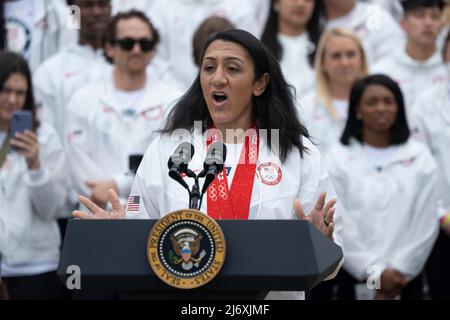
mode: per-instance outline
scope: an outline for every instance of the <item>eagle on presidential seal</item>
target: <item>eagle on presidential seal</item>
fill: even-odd
[[[176,265],[180,264],[184,271],[189,271],[194,267],[198,268],[202,260],[206,254],[206,250],[202,250],[199,255],[201,241],[203,236],[195,231],[189,228],[185,228],[178,231],[172,234],[170,238],[172,242],[173,250],[175,253],[170,260]]]

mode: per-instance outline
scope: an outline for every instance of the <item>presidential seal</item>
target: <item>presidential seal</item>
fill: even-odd
[[[182,210],[170,214],[162,218],[155,224],[150,233],[147,246],[147,253],[150,265],[155,274],[165,283],[173,287],[181,289],[194,289],[202,286],[213,280],[219,273],[224,263],[226,251],[226,243],[221,229],[215,220],[196,210]]]

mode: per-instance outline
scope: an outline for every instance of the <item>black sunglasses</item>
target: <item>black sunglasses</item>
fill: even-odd
[[[118,44],[123,50],[130,51],[134,48],[135,44],[138,43],[140,47],[143,52],[147,52],[152,50],[155,47],[156,43],[154,40],[150,40],[145,38],[136,40],[137,39],[129,38],[126,38],[122,39],[118,39],[111,41],[113,45]]]

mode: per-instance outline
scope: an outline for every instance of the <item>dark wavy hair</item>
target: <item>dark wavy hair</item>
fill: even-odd
[[[277,36],[279,32],[278,27],[278,13],[274,9],[275,0],[271,0],[271,7],[269,13],[261,39],[261,40],[271,51],[280,62],[283,56],[283,48]],[[313,49],[308,55],[308,61],[311,67],[314,67],[314,60],[317,47],[322,31],[320,20],[320,12],[322,12],[322,0],[315,0],[315,6],[311,17],[306,26],[306,30],[310,42],[314,45]]]
[[[265,74],[269,75],[270,81],[262,95],[253,97],[252,108],[259,128],[268,130],[267,143],[271,149],[271,129],[278,129],[280,138],[279,148],[280,152],[280,159],[283,163],[293,147],[297,147],[302,158],[306,149],[303,144],[302,137],[309,138],[308,130],[301,123],[297,115],[292,89],[283,77],[278,61],[262,43],[250,33],[243,30],[234,29],[218,33],[209,38],[204,47],[201,57],[202,63],[207,48],[215,41],[219,40],[238,44],[246,50],[254,64],[255,81],[259,79]],[[170,113],[161,134],[169,134],[178,129],[186,129],[193,133],[194,121],[202,121],[204,131],[212,124],[212,119],[209,113],[202,91],[200,80],[200,71],[190,88],[176,104]]]
[[[36,130],[38,126],[36,105],[33,92],[33,88],[31,74],[27,61],[19,54],[11,52],[4,51],[0,53],[0,91],[3,91],[5,82],[9,79],[10,76],[17,73],[23,75],[26,79],[27,84],[27,88],[25,104],[22,110],[31,110],[33,117],[33,122],[34,130]]]
[[[361,143],[363,143],[363,121],[357,118],[357,109],[361,102],[364,93],[368,86],[373,85],[380,85],[386,88],[394,95],[398,110],[396,119],[393,125],[390,129],[390,145],[396,145],[404,143],[409,139],[410,131],[408,126],[403,95],[400,88],[396,82],[386,75],[378,74],[369,76],[357,81],[352,88],[350,97],[348,117],[345,128],[340,140],[342,144],[349,145],[351,136],[355,138]]]

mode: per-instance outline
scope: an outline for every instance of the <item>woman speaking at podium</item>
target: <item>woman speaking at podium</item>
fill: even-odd
[[[202,57],[201,69],[190,89],[176,104],[159,136],[149,147],[137,173],[126,211],[122,208],[114,191],[110,191],[112,211],[102,210],[85,197],[79,199],[92,213],[74,211],[74,217],[89,219],[127,218],[132,219],[158,219],[169,213],[190,207],[186,189],[168,175],[168,160],[181,141],[190,141],[195,151],[188,169],[197,174],[203,170],[208,147],[211,142],[222,139],[226,146],[227,153],[223,170],[210,185],[200,207],[201,211],[216,219],[302,219],[311,222],[323,233],[340,245],[341,215],[324,162],[315,146],[310,142],[307,130],[300,122],[294,104],[293,93],[284,78],[276,58],[250,33],[240,30],[230,30],[216,34],[206,43]],[[183,175],[183,181],[191,187],[194,181]]]

